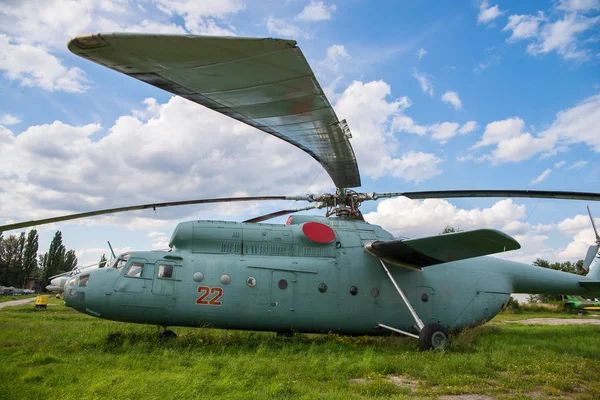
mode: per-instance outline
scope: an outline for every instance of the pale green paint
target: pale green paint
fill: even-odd
[[[133,252],[126,266],[120,270],[113,268],[98,269],[91,272],[87,287],[77,288],[77,277],[67,284],[65,303],[80,311],[112,320],[174,326],[210,326],[222,328],[279,331],[322,332],[332,331],[351,334],[376,334],[382,332],[376,326],[380,323],[404,330],[414,331],[414,321],[377,259],[365,251],[364,243],[374,240],[390,240],[393,236],[378,226],[356,221],[307,216],[295,216],[292,225],[252,224],[216,221],[196,221],[180,223],[171,238],[172,252]],[[390,265],[391,272],[410,300],[424,323],[439,323],[450,328],[459,328],[491,320],[508,300],[510,293],[564,293],[581,294],[589,292],[578,283],[585,277],[490,257],[480,257],[430,266],[421,271],[410,271]],[[315,244],[302,235],[301,224],[310,220],[331,225],[336,234],[336,241],[329,244]],[[197,305],[199,286],[223,288],[222,306]],[[139,278],[124,277],[127,266],[136,261],[145,263],[144,277]],[[169,280],[156,277],[159,263],[175,264],[173,279]],[[199,270],[206,277],[199,284],[191,277]],[[221,284],[220,277],[227,273],[231,278],[231,284]],[[288,281],[288,289],[282,290],[277,286],[280,279]],[[256,279],[257,285],[251,288],[245,283],[250,276]],[[326,293],[319,292],[318,287],[322,282],[328,286]],[[360,290],[355,297],[349,293],[353,285]],[[85,300],[77,300],[77,292],[85,292]],[[370,292],[374,288],[379,289],[379,296],[374,298]],[[420,301],[424,293],[428,295],[428,302]]]

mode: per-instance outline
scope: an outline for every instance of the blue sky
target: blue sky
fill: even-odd
[[[600,0],[528,1],[413,1],[314,1],[184,0],[108,1],[10,1],[0,4],[0,221],[20,221],[94,209],[161,201],[249,194],[293,194],[331,190],[331,183],[315,161],[285,143],[145,84],[70,54],[66,48],[67,39],[78,34],[119,31],[291,38],[297,40],[340,117],[349,120],[365,191],[403,191],[437,189],[537,189],[599,192],[600,180],[600,67]],[[529,263],[539,256],[553,260],[580,259],[593,239],[583,202],[489,199],[415,202],[404,198],[363,205],[368,220],[402,236],[436,235],[447,223],[463,229],[494,227],[517,237],[524,249],[505,256]],[[177,221],[197,218],[238,220],[290,206],[284,202],[228,207],[190,207],[113,216],[41,227],[41,251],[46,249],[55,230],[62,229],[66,246],[76,250],[82,263],[94,262],[107,251],[106,239],[119,249],[164,248]]]

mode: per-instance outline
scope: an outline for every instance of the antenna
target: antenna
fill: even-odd
[[[112,255],[113,259],[117,257],[116,256],[112,247],[110,243],[110,241],[107,241],[109,247]]]

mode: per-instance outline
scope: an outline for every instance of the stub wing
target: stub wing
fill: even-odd
[[[366,248],[371,254],[391,263],[418,269],[429,266],[459,260],[482,256],[519,249],[520,245],[514,238],[497,230],[489,229],[476,230],[439,235],[414,239],[385,241],[378,241],[366,244]]]
[[[111,33],[76,37],[69,42],[69,50],[80,56],[207,107],[286,141],[308,153],[323,166],[337,187],[346,188],[358,187],[361,183],[356,159],[349,141],[349,129],[345,123],[339,121],[302,52],[293,40],[181,35],[166,35]]]

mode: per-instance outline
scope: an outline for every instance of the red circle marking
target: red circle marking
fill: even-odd
[[[335,234],[333,230],[329,226],[316,222],[306,222],[302,227],[303,232],[306,237],[311,240],[318,243],[329,243],[335,240]]]

